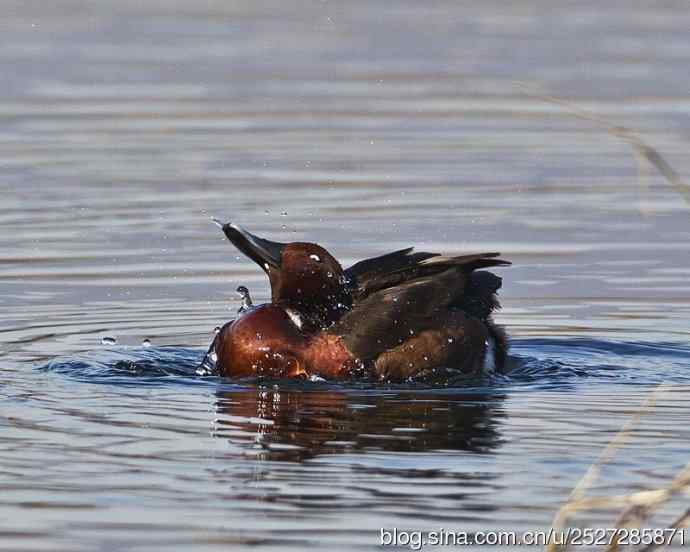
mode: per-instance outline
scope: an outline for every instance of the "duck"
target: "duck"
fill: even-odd
[[[213,359],[217,375],[234,378],[258,377],[339,380],[363,377],[389,382],[403,382],[442,367],[470,374],[505,369],[508,346],[506,331],[493,321],[492,314],[500,307],[497,296],[503,280],[487,268],[511,265],[496,252],[450,256],[428,252],[417,252],[410,247],[360,261],[345,269],[331,253],[317,243],[303,242],[281,243],[257,236],[236,223],[216,221],[229,241],[264,271],[271,287],[271,302],[258,305],[245,301],[237,318],[225,324],[216,335],[206,356]],[[242,288],[241,295],[248,297],[248,290]]]

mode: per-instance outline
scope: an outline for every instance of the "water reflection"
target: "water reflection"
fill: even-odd
[[[505,397],[500,394],[452,393],[436,394],[412,391],[370,394],[358,394],[337,389],[317,390],[275,389],[257,388],[252,391],[242,390],[217,392],[214,435],[235,445],[239,454],[257,456],[263,459],[299,461],[322,454],[335,454],[357,450],[407,451],[414,452],[448,450],[461,450],[487,454],[501,444],[500,427],[504,414],[501,406]]]

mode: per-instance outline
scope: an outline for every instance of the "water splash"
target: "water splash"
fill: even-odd
[[[175,376],[175,381],[196,376],[195,372],[203,357],[203,350],[180,347],[151,347],[139,348],[121,347],[105,350],[95,350],[83,354],[67,357],[59,357],[40,367],[41,370],[67,376],[82,381],[94,383],[108,383],[142,385],[149,383],[160,383],[163,377],[166,381]]]
[[[657,384],[663,382],[690,383],[690,347],[681,344],[628,342],[593,339],[552,339],[531,338],[512,340],[507,372],[468,376],[452,368],[440,367],[423,373],[407,384],[392,386],[396,388],[420,388],[476,390],[567,388],[574,385],[618,382],[626,384]],[[199,376],[216,375],[217,356],[213,348],[208,350],[180,347],[151,347],[140,348],[123,347],[104,350],[100,349],[81,355],[65,358],[57,358],[40,369],[88,381],[124,381],[133,384],[163,377],[195,378]],[[338,382],[339,386],[356,386],[361,389],[375,389],[392,384],[371,379],[354,378],[349,382]],[[322,383],[317,375],[309,384]],[[242,382],[266,381],[258,378],[251,378]]]
[[[204,356],[201,362],[195,370],[195,374],[201,376],[206,376],[215,375],[217,372],[217,355],[214,349],[215,342]]]
[[[248,287],[241,285],[236,288],[236,290],[240,297],[242,301],[241,305],[237,312],[238,315],[243,313],[247,311],[252,308],[253,304]]]

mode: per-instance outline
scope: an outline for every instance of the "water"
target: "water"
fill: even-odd
[[[652,169],[640,168],[630,147],[604,130],[526,92],[522,82],[568,100],[615,123],[634,128],[688,180],[690,16],[686,3],[573,2],[295,3],[178,2],[4,3],[0,121],[0,550],[226,550],[242,544],[271,549],[367,549],[377,546],[379,528],[468,530],[546,528],[586,471],[624,426],[632,429],[587,491],[587,497],[620,495],[667,486],[689,460],[688,397],[690,386],[690,227],[688,202]],[[503,270],[501,322],[512,336],[511,374],[431,385],[381,387],[313,382],[232,382],[196,372],[215,330],[241,306],[235,288],[245,284],[258,304],[269,298],[263,273],[232,249],[210,219],[234,220],[271,239],[317,240],[345,263],[410,245],[450,253],[500,250],[515,266]],[[612,527],[622,508],[607,507],[574,514],[571,524]],[[642,526],[665,527],[686,508],[684,497],[672,497]]]

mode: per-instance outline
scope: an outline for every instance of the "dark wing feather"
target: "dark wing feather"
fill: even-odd
[[[449,310],[458,309],[481,320],[488,320],[493,309],[499,307],[495,294],[501,285],[501,279],[490,272],[474,270],[492,266],[503,266],[511,264],[498,258],[499,253],[489,253],[451,257],[422,253],[425,257],[409,262],[399,259],[386,263],[387,268],[397,264],[398,268],[389,272],[379,271],[374,264],[359,273],[359,281],[353,282],[356,286],[353,291],[354,305],[329,331],[341,337],[354,356],[362,360],[374,359],[381,353],[399,345],[417,333],[433,327]]]
[[[328,332],[341,336],[352,355],[362,360],[374,359],[380,353],[402,343],[412,335],[432,326],[436,317],[461,300],[468,278],[466,274],[456,268],[449,268],[444,272],[407,281],[397,286],[383,289],[370,294],[359,302],[336,323]]]
[[[458,267],[467,273],[480,268],[509,265],[510,263],[497,258],[500,253],[488,253],[450,257],[426,252],[412,253],[412,247],[375,258],[367,259],[356,264],[345,271],[352,293],[353,299],[355,303],[380,290],[400,285],[405,282],[422,277],[440,273],[452,267]]]
[[[410,247],[372,258],[368,258],[358,262],[345,270],[345,274],[348,280],[351,284],[365,288],[370,283],[385,275],[414,267],[420,262],[431,257],[438,256],[434,253],[424,253],[426,252],[413,253],[413,247]]]
[[[501,288],[502,280],[499,276],[487,271],[476,271],[471,274],[469,284],[465,293],[458,305],[463,310],[469,314],[478,318],[485,320],[489,318],[493,311],[500,308],[500,304],[496,296],[497,291]]]

